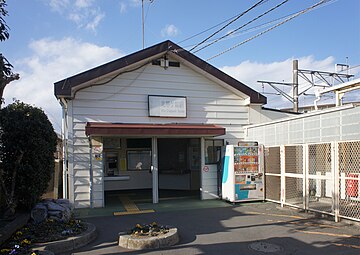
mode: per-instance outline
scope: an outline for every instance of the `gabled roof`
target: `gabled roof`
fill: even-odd
[[[72,90],[75,90],[77,86],[83,85],[85,83],[100,77],[137,63],[163,53],[170,52],[187,61],[207,73],[250,97],[250,102],[255,103],[266,104],[267,100],[266,97],[257,92],[239,81],[235,79],[186,50],[168,40],[163,42],[115,60],[89,70],[54,83],[54,93],[57,98],[65,97],[66,98],[73,98]]]

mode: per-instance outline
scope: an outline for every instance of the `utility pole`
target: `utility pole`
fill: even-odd
[[[293,112],[298,112],[298,108],[299,100],[298,102],[299,97],[298,90],[298,60],[293,60],[293,82],[292,86],[293,90]]]
[[[144,31],[145,30],[144,23],[145,23],[144,20],[144,0],[142,0],[142,46],[143,50],[145,46]]]

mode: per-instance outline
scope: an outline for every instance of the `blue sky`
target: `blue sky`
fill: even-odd
[[[53,95],[53,83],[59,80],[103,63],[142,49],[141,8],[141,0],[7,0],[9,16],[5,18],[10,30],[10,39],[1,43],[1,51],[14,66],[14,71],[20,73],[21,79],[10,84],[5,90],[5,103],[10,103],[15,98],[43,108],[58,131],[61,123],[60,107]],[[210,63],[259,91],[264,90],[256,80],[291,81],[291,59],[299,59],[300,68],[333,72],[336,63],[348,63],[351,68],[360,64],[360,0],[337,0],[329,2],[314,10],[300,16],[249,42],[211,60]],[[209,0],[144,0],[145,26],[145,47],[170,39],[188,50],[225,24],[191,39],[188,38],[241,13],[259,1],[257,0],[242,1],[236,0],[225,0],[221,1]],[[271,27],[282,20],[274,21],[315,4],[320,0],[289,0],[288,2],[265,16],[243,28],[240,33],[230,36],[195,54],[205,60]],[[232,31],[278,4],[284,0],[267,0],[243,16],[213,38],[217,38]],[[268,95],[269,107],[289,107],[289,102]],[[313,98],[303,98],[301,104],[309,104],[313,102]],[[350,71],[358,77],[360,73],[360,68],[354,68]],[[332,98],[328,98],[326,102],[331,103]]]

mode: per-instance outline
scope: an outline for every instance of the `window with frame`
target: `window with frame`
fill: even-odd
[[[212,140],[205,140],[205,164],[218,164],[221,160],[221,150],[224,144],[224,141],[221,139],[214,139]]]
[[[126,140],[127,146],[127,170],[132,171],[146,170],[149,171],[151,167],[152,158],[151,157],[151,139],[149,138],[131,138]]]
[[[136,171],[141,170],[150,170],[151,166],[151,151],[149,150],[128,150],[127,153],[127,168],[129,171],[134,170]]]

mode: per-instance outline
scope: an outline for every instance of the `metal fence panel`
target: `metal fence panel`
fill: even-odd
[[[280,148],[279,146],[277,147],[269,147],[265,148],[265,162],[266,174],[280,174],[281,167],[280,164]]]
[[[285,173],[289,173],[302,174],[303,172],[303,165],[304,161],[303,150],[303,146],[301,145],[286,145],[285,148]]]
[[[280,148],[281,147],[278,146],[274,147],[266,147],[265,150],[265,170],[266,168],[265,177],[265,193],[266,199],[271,200],[276,202],[280,202],[281,182],[281,176],[280,153]]]
[[[333,204],[334,186],[332,167],[333,161],[331,153],[331,143],[325,143],[321,144],[308,144],[308,153],[307,157],[308,163],[308,172],[306,176],[308,180],[308,208],[314,210],[328,213],[333,214],[334,210]]]
[[[265,178],[266,185],[265,186],[265,193],[266,199],[277,202],[280,202],[281,194],[281,178],[280,176],[276,176],[266,175]]]
[[[302,208],[304,204],[303,189],[303,178],[299,177],[285,177],[285,204],[288,204],[293,206],[300,207]]]
[[[267,147],[265,149],[265,163],[266,199],[288,205],[328,214],[335,215],[336,222],[339,217],[360,221],[360,141],[355,141],[337,142],[336,141],[324,143],[314,143],[299,145],[286,145]]]
[[[340,176],[339,181],[339,216],[352,219],[360,219],[360,194],[359,190],[360,172],[360,141],[356,141],[352,142],[340,142],[338,146],[338,150],[339,172]]]
[[[303,145],[285,145],[284,148],[285,158],[285,162],[284,166],[285,166],[284,172],[285,178],[284,193],[285,199],[283,200],[286,204],[290,204],[294,206],[303,207],[304,205],[304,182],[303,177],[304,169],[304,164]]]

